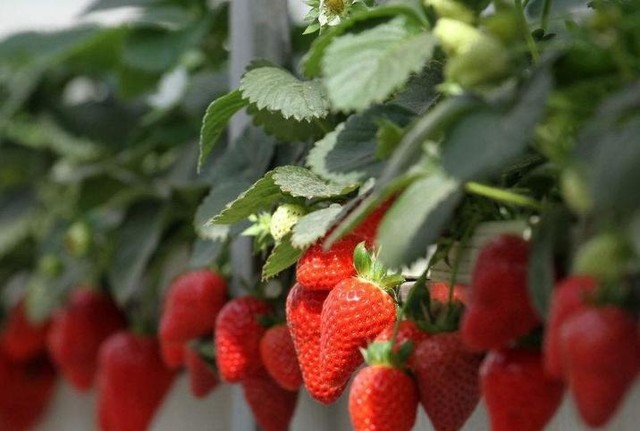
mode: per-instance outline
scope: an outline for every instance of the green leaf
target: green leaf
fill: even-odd
[[[32,190],[25,189],[14,192],[5,192],[0,195],[0,257],[6,254],[30,234],[31,226],[34,220],[36,200]]]
[[[252,117],[253,124],[260,127],[268,134],[283,142],[305,142],[321,138],[325,133],[325,129],[330,129],[330,120],[326,119],[316,119],[311,122],[307,121],[298,121],[292,118],[286,119],[279,113],[266,110],[258,110],[255,105],[249,105],[247,109],[248,114]]]
[[[264,264],[262,272],[262,279],[266,280],[273,277],[289,267],[295,264],[303,252],[303,251],[292,246],[290,242],[290,235],[284,237],[280,243],[275,246]]]
[[[48,149],[68,160],[83,162],[91,161],[99,157],[103,150],[95,143],[89,140],[71,135],[68,131],[61,127],[52,119],[48,117],[44,117],[36,119],[31,119],[20,117],[12,119],[3,130],[0,130],[3,136],[13,140],[17,143],[35,149]]]
[[[309,120],[316,118],[325,118],[329,112],[329,106],[324,89],[319,81],[301,81],[286,70],[276,67],[260,67],[249,71],[241,78],[240,89],[243,97],[248,100],[260,110],[278,111],[285,119],[293,118],[298,121]]]
[[[178,60],[185,50],[196,43],[202,36],[205,28],[201,25],[195,25],[183,31],[169,31],[157,28],[143,27],[130,31],[124,40],[122,54],[122,61],[130,67],[148,72],[164,72],[172,67]]]
[[[236,199],[227,204],[221,212],[213,217],[209,223],[220,224],[232,224],[243,220],[252,214],[268,209],[282,198],[283,194],[279,186],[275,184],[274,177],[275,171],[270,171],[252,185],[249,189],[238,195]],[[247,188],[243,186],[243,190]]]
[[[347,20],[342,22],[339,26],[328,28],[318,37],[314,41],[311,47],[303,59],[302,67],[306,76],[311,77],[318,77],[321,73],[321,63],[325,55],[326,50],[333,40],[340,36],[353,27],[370,21],[375,22],[380,19],[385,19],[394,18],[398,16],[403,16],[416,27],[429,28],[429,23],[419,0],[412,0],[407,2],[399,2],[381,5],[364,11],[359,11],[355,13]]]
[[[397,18],[392,21],[355,35],[346,35],[332,42],[327,51],[322,63],[328,95],[333,106],[341,111],[362,110],[372,104],[382,102],[407,82],[411,75],[421,70],[432,55],[436,44],[435,39],[431,34],[424,32],[416,34],[407,27],[405,19]]]
[[[240,179],[235,181],[227,181],[214,185],[207,196],[202,202],[196,211],[194,223],[198,236],[204,239],[215,240],[221,240],[226,239],[230,231],[228,224],[242,220],[248,216],[241,217],[229,223],[221,222],[212,219],[212,217],[222,212],[226,205],[233,201],[244,191],[250,186],[250,182]]]
[[[200,154],[198,164],[198,169],[200,169],[206,158],[214,148],[218,141],[227,124],[233,115],[246,106],[247,102],[242,97],[240,91],[235,90],[219,98],[212,102],[207,109],[203,119],[200,135]]]
[[[291,237],[291,244],[297,248],[304,248],[314,243],[318,240],[325,236],[342,211],[342,207],[336,203],[327,208],[321,209],[308,214],[301,218],[293,228],[293,233]]]
[[[570,221],[570,215],[565,209],[554,208],[542,214],[539,224],[534,227],[531,242],[531,252],[529,257],[528,276],[528,289],[533,304],[540,316],[546,317],[548,313],[552,292],[555,285],[556,267],[558,252],[567,247],[571,230]]]
[[[596,209],[602,210],[631,211],[640,209],[640,195],[638,187],[640,183],[640,146],[635,144],[640,134],[640,117],[635,117],[622,126],[616,129],[609,129],[600,142],[592,160],[592,166],[589,185]]]
[[[116,8],[129,7],[142,7],[146,6],[151,5],[158,2],[157,0],[97,0],[93,2],[84,10],[84,14],[96,11],[112,9]]]
[[[442,64],[436,61],[432,61],[427,64],[420,73],[411,77],[403,90],[392,99],[392,103],[410,110],[418,114],[426,112],[438,99],[441,93],[438,90],[438,85],[443,82],[443,77]]]
[[[380,246],[380,260],[385,264],[392,267],[409,264],[419,258],[426,255],[428,245],[432,244],[440,234],[443,227],[449,221],[454,210],[461,198],[460,183],[453,179],[441,174],[436,173],[416,181],[405,190],[386,214],[379,228],[378,235],[378,242]]]
[[[552,77],[546,68],[538,71],[521,93],[515,106],[506,114],[490,108],[481,108],[461,118],[448,133],[443,144],[442,157],[442,164],[448,174],[463,181],[481,178],[495,173],[523,152],[533,135],[535,127],[542,116],[546,107],[547,97],[552,87]]]
[[[404,129],[393,122],[385,119],[377,121],[378,128],[376,135],[377,146],[375,152],[377,159],[385,159],[389,157],[399,145],[404,133]]]
[[[412,116],[411,112],[393,105],[375,106],[360,114],[353,115],[342,125],[319,141],[310,152],[307,159],[307,164],[315,173],[328,180],[341,184],[354,184],[365,180],[370,177],[378,177],[384,165],[375,155],[377,147],[377,126],[380,121],[389,121],[402,126],[407,125]]]
[[[147,265],[160,241],[168,208],[159,202],[148,201],[136,204],[129,212],[126,219],[117,232],[115,239],[115,256],[108,273],[108,277],[115,296],[119,304],[124,304],[134,293],[142,288],[142,279]]]
[[[281,191],[294,197],[303,197],[308,199],[321,198],[328,198],[340,196],[347,194],[354,190],[354,186],[345,186],[340,184],[328,183],[309,170],[299,166],[279,166],[273,172],[273,183],[279,187]]]

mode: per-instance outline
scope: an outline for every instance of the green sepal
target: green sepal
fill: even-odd
[[[406,279],[400,274],[390,274],[383,264],[378,260],[376,255],[367,251],[364,240],[358,244],[354,250],[354,264],[358,278],[374,284],[383,290],[388,291],[400,285]]]

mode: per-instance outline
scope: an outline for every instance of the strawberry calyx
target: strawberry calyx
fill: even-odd
[[[375,253],[370,253],[366,248],[365,241],[358,243],[354,250],[354,264],[357,273],[356,277],[361,280],[375,285],[382,290],[388,291],[400,285],[405,280],[402,275],[394,273],[390,274],[386,267],[379,262]]]
[[[366,349],[360,349],[366,363],[371,366],[382,366],[399,369],[404,369],[410,356],[414,349],[414,344],[410,341],[406,341],[397,349],[393,349],[394,341],[393,339],[388,341],[377,341],[369,344]]]

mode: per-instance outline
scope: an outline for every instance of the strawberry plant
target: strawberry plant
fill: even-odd
[[[41,361],[43,394],[50,388],[49,362],[83,390],[99,375],[99,422],[104,429],[122,429],[116,417],[124,399],[146,399],[144,408],[127,412],[144,431],[177,370],[186,366],[195,396],[203,396],[221,382],[238,383],[263,429],[285,430],[290,424],[300,386],[321,404],[335,403],[355,373],[353,405],[370,406],[376,417],[367,417],[362,407],[352,407],[353,426],[387,420],[382,406],[396,390],[408,414],[397,419],[398,429],[410,429],[418,399],[437,430],[461,428],[483,396],[494,429],[542,428],[553,416],[566,386],[584,423],[602,426],[612,418],[639,370],[637,323],[640,316],[640,195],[636,192],[640,169],[640,60],[640,4],[625,0],[307,0],[307,18],[282,31],[291,44],[281,55],[251,60],[240,74],[228,50],[234,2],[196,0],[95,1],[84,14],[128,4],[139,9],[126,23],[108,26],[82,25],[55,32],[17,34],[0,42],[0,357],[6,370],[24,370]],[[100,328],[77,302],[87,284],[112,307],[118,323]],[[129,383],[119,375],[139,372],[101,342],[117,329],[122,343],[144,352],[150,363]],[[374,361],[360,372],[361,352],[376,339],[387,342],[392,357],[407,349],[407,364]],[[153,394],[138,392],[150,374],[162,376]],[[386,393],[362,395],[377,380],[389,387]],[[32,411],[41,413],[48,397],[41,395]],[[19,420],[29,426],[38,419],[29,413]],[[74,369],[81,357],[88,369]]]

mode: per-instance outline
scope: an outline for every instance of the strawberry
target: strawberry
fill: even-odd
[[[350,390],[349,399],[349,411],[351,418],[351,422],[355,431],[372,431],[379,430],[410,431],[415,424],[418,401],[418,392],[415,384],[411,377],[402,370],[382,365],[373,365],[361,369],[355,377]]]
[[[527,274],[529,247],[526,241],[513,235],[502,235],[485,246],[480,252],[473,271],[467,308],[462,318],[461,327],[462,339],[468,347],[477,350],[499,349],[510,342],[526,334],[539,325],[540,321],[530,302],[527,285]]]
[[[246,378],[242,381],[242,386],[245,398],[253,413],[257,423],[262,431],[286,431],[293,416],[297,402],[298,395],[297,391],[290,391],[283,388],[270,377],[266,370],[260,369],[258,372]]]
[[[393,324],[396,319],[395,302],[386,290],[401,284],[403,277],[395,275],[388,275],[385,269],[366,251],[364,243],[360,243],[353,254],[358,276],[342,280],[329,294],[324,304],[321,315],[321,354],[323,366],[323,378],[332,385],[339,386],[346,383],[355,369],[361,364],[363,359],[359,350],[375,339],[385,328]]]
[[[415,350],[415,372],[420,392],[420,400],[436,431],[459,430],[475,410],[480,398],[479,369],[483,356],[468,350],[462,342],[458,332],[448,332],[435,334],[419,343]]]
[[[449,284],[444,282],[431,282],[429,288],[430,296],[432,302],[437,302],[443,304],[447,304],[449,301]],[[463,285],[456,284],[453,288],[453,295],[452,297],[454,302],[458,302],[466,305],[468,301],[468,288]]]
[[[394,347],[394,351],[398,351],[406,342],[412,342],[412,352],[407,361],[408,368],[414,370],[416,365],[415,360],[415,350],[422,340],[427,339],[430,335],[429,333],[420,329],[414,321],[408,320],[403,320],[398,323]],[[376,342],[390,341],[392,339],[396,325],[394,324],[384,329],[375,339]]]
[[[0,409],[0,430],[7,431],[26,431],[32,429],[42,417],[48,406],[54,392],[55,384],[55,370],[45,356],[40,356],[27,362],[14,362],[4,354],[0,352]]]
[[[184,351],[185,357],[185,365],[189,375],[190,388],[193,395],[198,398],[202,398],[209,394],[220,383],[213,365],[211,365],[203,358],[199,354],[195,349],[186,347]]]
[[[302,383],[302,376],[295,349],[289,329],[286,325],[278,325],[268,329],[262,338],[260,344],[260,354],[265,368],[274,380],[284,388],[293,391],[298,390]]]
[[[218,368],[222,379],[228,382],[238,382],[261,368],[262,364],[260,357],[260,341],[266,329],[259,323],[259,318],[272,312],[271,308],[264,300],[247,296],[234,299],[226,304],[218,315],[215,328],[215,340]]]
[[[186,273],[176,278],[171,285],[167,293],[162,317],[160,323],[160,337],[164,340],[178,342],[185,342],[211,332],[215,325],[216,316],[225,303],[227,291],[226,282],[221,276],[214,272],[205,269]]]
[[[332,386],[322,379],[322,364],[320,354],[320,332],[322,308],[325,300],[328,295],[328,291],[319,291],[307,290],[298,283],[293,286],[288,294],[286,306],[287,323],[293,340],[306,389],[314,399],[324,404],[330,404],[337,400],[344,390],[346,385]]]
[[[26,314],[25,303],[22,299],[11,310],[0,332],[0,349],[4,351],[9,358],[15,361],[27,361],[36,357],[43,353],[46,349],[46,339],[49,326],[49,322],[39,323],[31,322]]]
[[[418,390],[414,381],[404,370],[407,359],[412,349],[409,345],[405,344],[399,349],[394,349],[391,342],[373,342],[366,350],[362,350],[368,365],[360,370],[354,379],[350,390],[348,407],[352,424],[355,431],[372,431],[381,430],[408,431],[412,429],[416,420],[418,401]]]
[[[589,426],[598,427],[607,423],[621,402],[626,392],[634,382],[640,370],[640,344],[636,336],[636,323],[628,313],[611,305],[600,308],[588,307],[567,319],[562,327],[560,335],[560,353],[568,383],[581,417]]]
[[[353,230],[352,234],[368,241],[373,241],[376,237],[378,228],[387,212],[395,201],[395,196],[386,200],[377,207]]]
[[[173,382],[175,372],[166,367],[160,356],[158,341],[154,338],[136,335],[124,330],[111,336],[104,342],[99,351],[98,386],[98,420],[102,431],[143,431],[147,429],[155,413]]]
[[[548,374],[559,379],[563,377],[560,355],[560,336],[562,325],[572,316],[584,308],[584,298],[589,292],[593,292],[596,287],[596,282],[591,276],[572,276],[562,281],[555,289],[552,296],[548,322],[543,347],[545,369]]]
[[[300,205],[294,204],[282,204],[273,212],[270,222],[270,233],[275,241],[279,241],[291,231],[300,218],[306,214],[306,209]]]
[[[544,371],[540,352],[521,348],[505,350],[491,351],[482,364],[480,369],[481,387],[490,418],[492,431],[531,431],[542,430],[555,413],[563,398],[564,386],[562,382],[546,375]]]
[[[184,342],[178,342],[168,341],[160,338],[161,357],[167,366],[174,369],[179,368],[185,363],[185,350],[186,348]]]
[[[328,251],[324,251],[322,240],[308,248],[298,261],[296,271],[296,278],[298,283],[302,284],[305,288],[315,290],[331,290],[341,281],[355,275],[356,271],[353,262],[353,253],[356,246],[362,239],[356,236],[350,235],[334,243]]]
[[[92,386],[97,367],[97,357],[100,346],[105,339],[125,326],[125,320],[112,300],[104,294],[88,289],[80,289],[74,291],[67,306],[53,316],[47,339],[48,350],[53,362],[61,371],[71,385],[81,391],[89,390]]]

